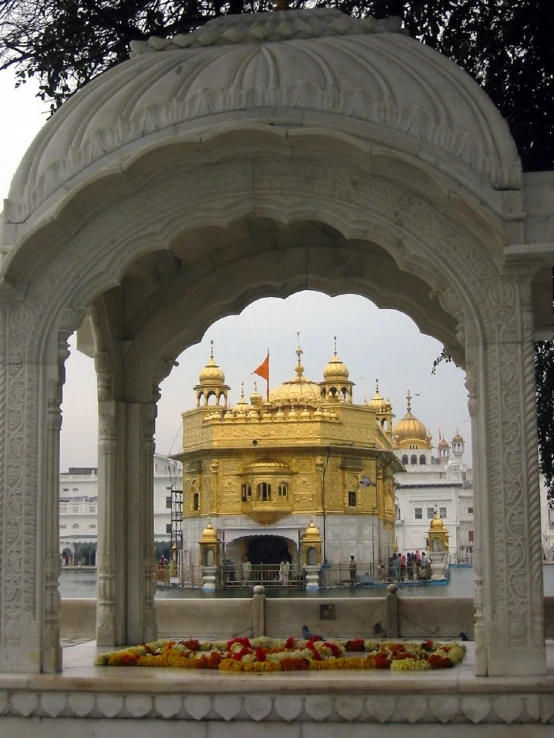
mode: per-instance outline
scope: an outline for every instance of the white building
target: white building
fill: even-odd
[[[59,548],[64,564],[96,565],[98,483],[98,467],[70,467],[68,472],[60,474],[59,522],[60,532]],[[180,487],[182,471],[180,463],[160,454],[155,454],[154,461],[154,542],[159,556],[163,553],[168,557],[171,538],[171,487]]]
[[[429,546],[428,535],[430,523],[437,511],[449,533],[449,549],[451,561],[471,561],[474,538],[473,497],[472,476],[462,460],[465,443],[459,432],[455,434],[450,445],[439,432],[439,441],[436,449],[437,455],[433,455],[432,437],[426,426],[411,413],[411,398],[408,392],[408,406],[406,416],[393,428],[393,438],[396,448],[396,453],[407,471],[395,475],[395,534],[398,551],[404,553],[427,550]]]

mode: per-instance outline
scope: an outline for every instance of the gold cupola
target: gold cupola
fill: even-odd
[[[449,456],[450,447],[448,443],[442,435],[440,428],[439,429],[439,438],[438,449],[439,459],[446,461],[448,460]]]
[[[250,406],[245,398],[244,387],[244,383],[241,383],[241,395],[238,403],[234,407],[234,412],[237,414],[245,414],[249,412]]]
[[[376,379],[376,390],[374,395],[367,405],[376,412],[377,420],[382,430],[387,437],[391,438],[392,426],[392,405],[389,399],[386,399],[381,396],[379,390],[379,379]]]
[[[404,449],[430,450],[431,446],[430,442],[432,437],[423,423],[411,413],[411,397],[409,389],[407,396],[407,414],[394,426],[393,433],[393,439],[397,448]]]
[[[443,520],[439,517],[437,509],[435,509],[434,517],[431,521],[428,534],[429,542],[429,548],[430,552],[435,552],[448,551],[449,541],[449,534],[444,524]]]
[[[322,542],[320,529],[315,525],[312,518],[301,540],[304,565],[311,566],[316,566],[321,564]]]
[[[199,375],[199,384],[194,387],[196,393],[197,407],[207,407],[211,397],[215,398],[215,402],[217,406],[227,407],[229,386],[225,384],[225,375],[223,371],[214,360],[213,341],[211,341],[210,358],[208,362],[201,371]]]
[[[338,358],[337,349],[336,336],[334,336],[334,354],[332,358],[323,369],[323,380],[320,384],[321,392],[321,396],[324,402],[334,402],[338,401],[352,403],[352,392],[354,384],[349,379],[349,371],[345,364]]]
[[[217,533],[213,527],[210,518],[199,542],[200,554],[200,560],[203,567],[214,567],[218,565],[219,553],[219,541]]]
[[[297,357],[297,364],[295,370],[296,376],[290,380],[284,382],[278,387],[270,392],[270,401],[273,405],[277,405],[281,408],[285,407],[302,406],[302,405],[315,408],[321,404],[321,390],[319,384],[308,379],[303,374],[304,368],[301,362],[302,350],[299,344],[296,351]]]
[[[252,407],[258,408],[262,406],[263,400],[262,395],[258,391],[256,382],[254,382],[254,390],[250,397],[250,403]]]

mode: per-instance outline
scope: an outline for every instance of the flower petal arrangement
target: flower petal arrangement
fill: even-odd
[[[361,670],[422,671],[450,668],[463,661],[466,651],[465,646],[457,642],[441,643],[430,640],[422,641],[382,641],[358,639],[325,641],[315,637],[309,640],[289,638],[285,640],[262,637],[249,639],[244,637],[225,641],[201,642],[195,639],[185,640],[161,640],[121,650],[100,654],[96,657],[95,666],[129,666],[210,669],[233,672],[265,672],[311,670]]]

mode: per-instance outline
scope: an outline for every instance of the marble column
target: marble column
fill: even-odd
[[[152,641],[157,637],[154,604],[155,587],[156,589],[153,508],[154,504],[153,483],[153,468],[155,413],[155,403],[126,403],[128,437],[126,524],[127,533],[127,620],[126,629],[128,643],[138,643]]]
[[[537,434],[536,421],[534,361],[530,279],[506,278],[489,289],[489,299],[493,302],[496,321],[486,340],[468,353],[478,360],[470,378],[470,403],[475,395],[478,411],[472,420],[476,437],[474,458],[476,462],[475,491],[478,548],[476,566],[477,586],[477,612],[476,633],[479,673],[485,673],[500,676],[536,675],[545,674],[544,613]]]
[[[126,626],[125,622],[126,602],[126,563],[125,492],[125,405],[111,400],[99,400],[98,515],[96,637],[97,645],[106,647],[126,644]]]
[[[60,435],[62,423],[61,407],[63,386],[65,379],[65,361],[69,356],[68,342],[69,332],[61,332],[58,339],[57,365],[52,372],[55,376],[48,382],[47,409],[46,486],[44,498],[44,543],[45,547],[44,566],[44,618],[41,672],[56,673],[62,670],[62,650],[60,644],[59,615],[60,598],[59,593],[60,557],[59,548],[59,523]]]
[[[44,624],[44,585],[46,524],[43,515],[45,498],[48,494],[48,486],[45,482],[47,395],[49,382],[58,380],[58,364],[48,367],[40,363],[28,345],[38,313],[24,304],[0,304],[0,670],[4,672],[39,673],[42,667],[42,643]],[[47,667],[50,671],[55,664],[55,659]],[[52,508],[47,521],[52,522]],[[52,408],[55,417],[58,408]]]

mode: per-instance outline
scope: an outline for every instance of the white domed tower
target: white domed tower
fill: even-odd
[[[222,369],[216,363],[214,359],[213,344],[211,340],[210,360],[200,372],[199,379],[199,384],[194,387],[197,403],[197,407],[207,407],[211,397],[215,397],[215,402],[217,406],[227,407],[228,399],[229,386],[225,384],[225,375]]]
[[[450,455],[450,447],[448,443],[442,435],[440,428],[439,429],[439,436],[438,451],[439,459],[440,463],[445,464],[447,463]]]
[[[451,447],[453,456],[459,458],[460,460],[463,455],[465,447],[465,442],[463,437],[459,434],[458,429],[455,435],[452,439]]]
[[[322,400],[325,402],[334,402],[338,401],[345,402],[352,404],[353,400],[353,388],[354,384],[349,380],[349,371],[345,364],[341,361],[337,354],[336,341],[336,335],[334,338],[334,355],[330,362],[324,367],[323,374],[324,380],[320,383]]]

